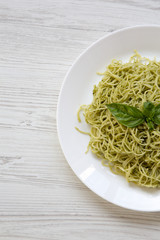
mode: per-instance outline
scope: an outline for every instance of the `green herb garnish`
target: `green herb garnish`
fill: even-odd
[[[155,109],[155,113],[153,117],[154,123],[158,125],[160,124],[160,104],[156,106]]]
[[[155,128],[155,124],[158,125],[160,124],[160,104],[155,107],[154,104],[148,101],[143,104],[143,111],[141,111],[135,107],[124,104],[116,103],[107,104],[108,109],[109,109],[112,114],[118,121],[118,122],[127,127],[132,128],[137,126],[145,122],[146,122],[150,130],[154,129]]]

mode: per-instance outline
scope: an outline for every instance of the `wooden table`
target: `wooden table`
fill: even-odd
[[[160,24],[160,2],[155,0],[151,1],[137,0],[132,1],[94,0],[7,0],[0,0],[0,7],[0,240],[91,240],[103,239],[112,240],[139,240],[147,239],[158,240],[160,236],[160,213],[146,213],[130,211],[116,206],[100,198],[83,185],[70,169],[62,153],[57,136],[56,123],[56,116],[57,100],[62,82],[67,71],[77,56],[93,42],[99,38],[113,31],[124,27],[143,24]]]

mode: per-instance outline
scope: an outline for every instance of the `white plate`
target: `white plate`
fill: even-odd
[[[152,58],[155,56],[160,57],[160,26],[135,26],[137,27],[128,28],[120,30],[106,36],[92,44],[75,62],[65,78],[60,94],[59,98],[57,114],[57,124],[60,143],[65,156],[70,166],[83,183],[94,192],[106,200],[122,207],[134,210],[145,211],[160,211],[160,189],[151,189],[141,188],[133,184],[129,184],[124,177],[112,174],[108,168],[102,166],[100,161],[90,152],[86,155],[85,153],[89,140],[89,136],[81,134],[75,130],[75,126],[77,126],[82,130],[87,130],[89,128],[83,119],[82,124],[78,123],[76,115],[78,109],[81,104],[89,104],[92,99],[92,93],[93,85],[98,83],[102,77],[96,75],[97,71],[103,72],[113,58],[121,59],[126,62],[132,54],[135,48],[142,56],[146,56]]]

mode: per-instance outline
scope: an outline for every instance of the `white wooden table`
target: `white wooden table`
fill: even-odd
[[[63,155],[57,138],[56,121],[56,109],[58,96],[63,79],[68,69],[79,54],[94,41],[106,34],[124,27],[143,24],[160,24],[160,1],[125,0],[121,1],[103,0],[0,0],[0,7],[0,240],[91,240],[103,239],[112,240],[129,240],[160,239],[160,213],[147,213],[135,212],[120,208],[103,200],[85,187],[72,172]]]

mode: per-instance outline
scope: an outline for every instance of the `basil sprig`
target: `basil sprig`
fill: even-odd
[[[160,124],[160,104],[156,106],[155,109],[155,113],[153,117],[154,123],[158,125]]]
[[[155,128],[155,124],[158,125],[160,124],[160,104],[156,106],[151,102],[148,101],[143,104],[143,111],[141,111],[135,107],[124,104],[116,103],[107,104],[108,109],[109,109],[112,114],[118,121],[118,122],[127,127],[132,128],[137,126],[145,122],[146,122],[150,130],[154,129]]]

